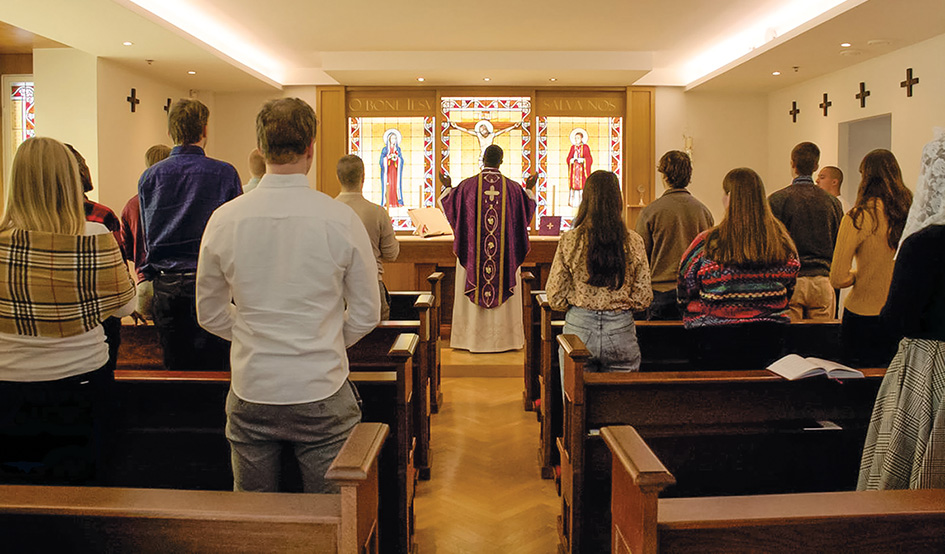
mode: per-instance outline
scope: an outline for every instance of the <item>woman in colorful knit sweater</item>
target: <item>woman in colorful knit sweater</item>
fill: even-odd
[[[764,185],[759,175],[749,168],[736,168],[723,178],[725,216],[720,224],[698,235],[682,258],[677,288],[677,295],[686,329],[699,329],[700,336],[691,342],[698,349],[693,355],[703,366],[711,366],[713,358],[732,358],[727,351],[733,346],[727,338],[737,338],[739,345],[747,349],[739,358],[744,367],[755,367],[779,357],[784,325],[789,322],[788,302],[791,297],[800,265],[793,242],[784,226],[774,217],[766,200]],[[739,330],[734,334],[728,330],[738,324]]]
[[[889,150],[879,149],[866,154],[860,165],[861,180],[855,205],[841,221],[830,273],[830,283],[835,288],[853,288],[844,304],[840,336],[843,362],[854,367],[887,367],[895,354],[899,338],[890,333],[880,322],[879,314],[886,301],[893,272],[895,251],[898,247],[912,201],[912,194],[903,183],[900,167],[894,155]]]

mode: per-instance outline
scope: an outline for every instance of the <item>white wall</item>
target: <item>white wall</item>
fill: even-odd
[[[136,73],[109,60],[99,59],[97,65],[98,161],[99,171],[98,178],[93,180],[100,201],[119,214],[128,199],[137,194],[137,181],[146,167],[144,157],[146,150],[157,143],[173,146],[167,132],[167,113],[163,110],[168,98],[174,102],[187,95],[187,91]],[[136,96],[140,101],[133,114],[130,110],[130,104],[126,101],[132,87],[136,89]]]
[[[95,56],[70,48],[36,49],[33,54],[33,71],[35,87],[35,115],[37,136],[46,136],[71,144],[85,157],[91,173],[93,184],[97,183],[100,170],[97,115],[98,111],[96,68],[97,61]],[[94,190],[89,196],[95,199],[100,191]]]
[[[712,93],[686,92],[681,87],[657,87],[655,100],[656,116],[656,161],[668,150],[685,150],[683,135],[692,137],[692,153],[693,173],[690,192],[710,208],[716,220],[720,221],[723,214],[721,184],[723,176],[730,170],[737,167],[751,167],[768,182],[768,157],[767,100],[764,95],[739,95]],[[664,190],[657,172],[657,197]]]
[[[766,181],[769,193],[789,183],[791,179],[789,157],[793,145],[803,141],[813,141],[821,148],[821,165],[837,165],[839,154],[839,123],[892,113],[892,151],[900,162],[906,185],[913,189],[917,177],[922,147],[933,138],[932,127],[945,125],[945,74],[942,57],[945,52],[945,34],[828,75],[810,80],[790,88],[783,89],[769,95],[768,123],[769,131],[769,166],[775,179]],[[920,81],[910,99],[900,85],[909,67]],[[860,108],[859,100],[855,98],[860,82],[865,82],[870,94],[865,108]],[[860,178],[854,171],[845,175],[844,187],[856,187]],[[826,118],[818,105],[822,102],[824,93],[828,93],[831,104]],[[793,123],[789,113],[793,100],[801,110],[797,123]]]

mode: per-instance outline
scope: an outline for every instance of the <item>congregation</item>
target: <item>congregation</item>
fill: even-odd
[[[228,370],[232,375],[226,413],[235,491],[277,491],[281,444],[291,443],[306,492],[337,492],[323,476],[361,416],[359,393],[350,380],[347,349],[390,316],[390,296],[383,282],[383,263],[396,260],[400,248],[387,211],[363,198],[364,164],[357,156],[344,156],[336,166],[343,192],[335,199],[308,187],[317,126],[313,109],[300,99],[272,100],[256,116],[257,149],[250,155],[254,181],[243,186],[233,165],[205,156],[209,110],[201,102],[185,98],[169,108],[168,129],[175,146],[149,148],[136,194],[118,215],[82,195],[92,189],[88,168],[78,151],[51,138],[28,138],[16,153],[0,235],[0,315],[0,433],[18,425],[19,440],[5,448],[1,480],[18,480],[17,456],[72,447],[49,439],[58,421],[80,412],[85,435],[81,463],[35,470],[41,481],[95,483],[106,438],[103,426],[114,374],[122,316],[154,321],[168,370]],[[904,184],[898,160],[889,150],[872,150],[862,160],[855,204],[845,210],[837,196],[844,177],[835,166],[822,166],[817,145],[802,141],[789,155],[793,181],[767,197],[763,180],[752,168],[733,168],[720,183],[725,215],[717,225],[707,207],[688,191],[693,166],[685,151],[665,152],[657,166],[666,191],[641,212],[634,230],[626,227],[618,175],[600,170],[588,174],[572,229],[561,235],[546,285],[550,307],[566,312],[564,333],[578,336],[590,353],[587,371],[636,371],[641,363],[635,320],[680,320],[694,338],[692,357],[701,368],[717,368],[736,349],[744,368],[762,369],[779,357],[790,321],[840,319],[842,362],[854,367],[888,367],[875,405],[862,456],[859,489],[945,488],[941,460],[945,458],[945,263],[945,134],[925,146],[914,196]],[[441,202],[453,230],[457,258],[454,347],[474,351],[503,351],[521,348],[520,268],[529,249],[528,227],[535,212],[534,178],[519,184],[501,174],[502,148],[492,144],[483,150],[483,170],[454,187],[444,175]],[[719,330],[743,329],[743,341],[732,345]],[[851,288],[840,308],[837,290]]]

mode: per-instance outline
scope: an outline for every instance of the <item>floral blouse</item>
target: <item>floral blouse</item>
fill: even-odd
[[[627,260],[624,284],[620,289],[612,290],[606,287],[588,285],[589,273],[587,267],[587,236],[579,233],[575,228],[562,234],[555,255],[546,287],[547,296],[552,309],[563,311],[569,307],[574,306],[590,310],[609,311],[639,311],[649,306],[652,301],[652,294],[649,268],[642,238],[636,232],[628,230],[626,246]]]

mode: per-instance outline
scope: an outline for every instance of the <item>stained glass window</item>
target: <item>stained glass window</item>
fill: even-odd
[[[363,191],[365,198],[388,209],[395,230],[412,230],[413,226],[408,213],[409,208],[435,206],[433,149],[434,137],[434,117],[349,117],[349,143],[348,152],[360,156],[365,163],[365,182]]]
[[[622,118],[604,117],[543,117],[537,117],[538,155],[538,167],[539,179],[537,187],[538,208],[537,218],[548,215],[562,216],[562,230],[568,229],[580,203],[585,179],[594,170],[603,169],[616,173],[622,185],[622,141],[623,125]]]
[[[529,97],[443,97],[441,103],[443,118],[440,135],[441,169],[453,178],[454,183],[479,173],[481,166],[481,156],[486,147],[493,143],[503,148],[504,160],[500,170],[512,179],[523,180],[531,171],[531,147],[532,133],[528,116],[531,112],[531,102]]]
[[[12,82],[10,86],[11,100],[10,121],[12,130],[10,145],[12,155],[23,141],[35,135],[34,104],[34,82]]]

